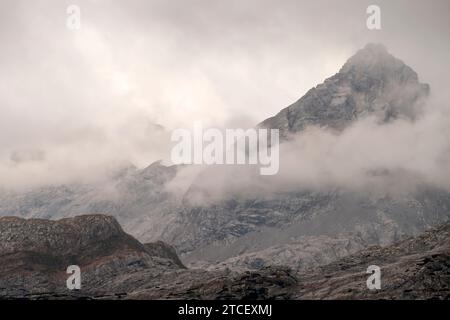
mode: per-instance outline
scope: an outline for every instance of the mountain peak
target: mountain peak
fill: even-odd
[[[312,125],[342,130],[355,120],[369,115],[374,116],[381,122],[387,122],[400,118],[414,120],[420,113],[423,100],[429,94],[429,86],[419,82],[417,73],[403,62],[390,54],[384,45],[370,43],[355,53],[344,65],[337,74],[327,79],[322,83],[308,91],[302,98],[273,117],[266,120],[261,124],[262,127],[279,129],[283,137],[301,131],[307,126]]]
[[[379,43],[369,43],[362,49],[360,50],[365,51],[382,52],[383,52],[387,53],[387,49],[383,44]]]
[[[371,77],[383,81],[410,82],[418,82],[418,76],[416,72],[402,61],[390,54],[384,45],[380,44],[369,43],[362,49],[361,49],[346,62],[339,72],[340,74],[347,75],[352,73],[358,75]],[[357,77],[356,80],[360,80]]]
[[[355,55],[365,56],[392,57],[389,53],[387,49],[383,44],[379,43],[367,43],[364,48],[360,49]]]
[[[395,59],[388,51],[384,45],[376,43],[369,43],[363,48],[357,51],[348,61],[356,61],[368,63],[378,61]]]

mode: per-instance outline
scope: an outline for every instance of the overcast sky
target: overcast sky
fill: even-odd
[[[444,100],[450,84],[450,2],[446,0],[420,1],[404,0],[374,1],[352,0],[331,1],[271,0],[113,0],[76,0],[70,1],[52,0],[0,0],[0,183],[7,184],[22,179],[24,175],[40,175],[40,179],[66,171],[95,170],[115,161],[129,160],[141,166],[167,155],[167,146],[154,124],[162,125],[168,130],[179,127],[191,127],[193,120],[220,127],[241,127],[252,126],[297,100],[309,89],[335,73],[354,52],[369,42],[380,42],[386,45],[389,51],[417,71],[421,81],[430,84],[434,96]],[[366,7],[374,3],[381,7],[382,30],[371,31],[366,28]],[[81,30],[73,31],[66,27],[67,7],[73,3],[81,8]]]

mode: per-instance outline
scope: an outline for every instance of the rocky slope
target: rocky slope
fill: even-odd
[[[269,299],[338,299],[347,298],[358,299],[399,298],[414,299],[435,298],[450,299],[450,222],[429,231],[418,237],[405,240],[395,245],[383,248],[373,247],[327,265],[297,273],[285,267],[267,267],[258,271],[234,272],[229,270],[209,271],[198,269],[186,269],[180,264],[173,250],[163,243],[144,245],[122,231],[117,222],[111,217],[98,215],[94,216],[83,216],[55,221],[37,219],[0,218],[0,226],[2,245],[0,249],[0,298],[7,299],[25,298],[30,299]],[[78,264],[81,269],[81,290],[67,290],[65,269],[67,264]],[[366,288],[366,270],[368,265],[378,265],[381,269],[382,290],[371,291]]]
[[[353,192],[289,194],[283,194],[271,200],[255,199],[251,201],[243,201],[232,207],[217,205],[211,208],[198,208],[185,213],[183,227],[169,243],[176,243],[182,253],[184,249],[189,252],[184,258],[187,263],[193,266],[212,268],[223,267],[242,269],[257,269],[262,266],[285,265],[301,270],[311,266],[329,262],[372,245],[387,245],[411,235],[417,235],[428,227],[448,221],[450,210],[450,197],[446,192],[430,189],[424,189],[420,192],[401,197],[387,196],[373,197]],[[190,240],[180,244],[182,238]]]
[[[74,218],[68,218],[56,221],[40,219],[26,219],[14,217],[0,217],[0,271],[2,275],[0,279],[0,296],[20,296],[44,294],[49,291],[58,294],[64,292],[65,280],[68,276],[65,272],[68,266],[77,265],[81,268],[83,281],[87,287],[92,286],[91,294],[105,292],[102,288],[109,279],[120,275],[124,277],[135,272],[148,269],[165,271],[183,269],[184,267],[171,247],[163,243],[148,244],[144,245],[129,235],[125,233],[115,219],[109,216],[97,215],[87,215]]]
[[[312,299],[450,299],[450,221],[438,227],[430,230],[415,238],[410,238],[388,247],[372,247],[324,266],[308,270],[298,277],[299,287],[293,298]],[[381,290],[368,291],[365,282],[367,278],[366,270],[369,265],[378,265],[381,269]]]
[[[175,245],[184,256],[185,261],[193,265],[212,268],[227,266],[233,268],[256,268],[266,265],[288,265],[296,269],[302,269],[339,258],[371,245],[387,245],[410,235],[417,235],[428,227],[447,221],[450,216],[450,192],[417,181],[413,172],[395,172],[381,168],[368,168],[367,175],[388,183],[400,180],[417,187],[407,191],[396,193],[382,187],[378,190],[348,190],[336,187],[300,191],[294,190],[275,192],[271,194],[248,195],[234,194],[223,200],[211,204],[186,207],[176,219],[178,227],[166,240]],[[358,121],[370,116],[375,118],[381,126],[399,120],[414,122],[421,116],[430,86],[419,82],[417,73],[404,63],[390,54],[383,45],[369,44],[348,60],[339,72],[305,94],[302,98],[273,117],[261,123],[261,127],[279,129],[285,142],[300,134],[309,126],[319,127],[339,133]],[[208,194],[207,184],[199,177],[193,184],[185,196],[186,200]],[[247,189],[272,184],[271,177],[252,177],[252,182]],[[229,189],[233,189],[235,177],[241,176],[241,172],[227,172]],[[211,170],[202,175],[206,181],[217,174]],[[284,155],[281,148],[280,159]]]

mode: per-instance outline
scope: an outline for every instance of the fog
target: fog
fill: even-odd
[[[435,107],[415,121],[400,119],[382,125],[375,117],[362,118],[341,132],[337,132],[317,127],[309,127],[289,141],[282,143],[280,147],[280,171],[275,176],[260,176],[258,166],[194,166],[181,169],[176,178],[167,185],[167,189],[195,205],[213,203],[230,198],[244,198],[263,197],[267,198],[286,192],[319,191],[332,191],[337,189],[360,193],[369,193],[376,197],[395,196],[403,196],[427,187],[450,191],[450,115],[447,109],[443,110],[439,107]]]
[[[116,166],[131,163],[141,167],[170,156],[169,139],[171,129],[182,127],[190,128],[195,121],[220,128],[251,127],[295,101],[308,90],[336,72],[355,51],[369,42],[380,42],[386,45],[391,53],[403,60],[419,74],[421,81],[430,84],[432,93],[426,114],[415,123],[399,122],[381,127],[367,119],[338,134],[311,128],[293,141],[296,146],[283,145],[293,153],[284,151],[281,161],[281,173],[270,184],[281,188],[300,185],[321,186],[332,184],[360,187],[367,184],[366,171],[375,168],[412,171],[417,179],[448,187],[448,87],[450,80],[449,2],[445,1],[377,1],[382,13],[382,30],[371,31],[366,28],[366,8],[372,1],[280,1],[271,0],[221,1],[192,0],[188,1],[55,1],[2,0],[0,7],[0,187],[24,188],[41,185],[95,180]],[[81,8],[81,30],[73,31],[66,27],[67,7],[72,3]]]

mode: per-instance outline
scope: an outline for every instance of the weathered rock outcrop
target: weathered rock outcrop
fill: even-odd
[[[265,267],[257,271],[235,272],[229,270],[209,271],[198,269],[184,269],[172,248],[162,243],[143,245],[123,231],[113,218],[105,216],[84,216],[56,221],[10,218],[0,218],[0,225],[2,245],[0,251],[0,299],[210,299],[386,299],[426,299],[431,298],[450,299],[450,222],[429,231],[418,237],[405,240],[395,245],[383,248],[373,247],[326,265],[297,273],[286,267]],[[65,268],[68,263],[78,263],[81,269],[81,290],[67,290]],[[382,290],[370,291],[366,286],[366,270],[369,265],[378,265],[381,269]]]
[[[69,265],[78,265],[82,271],[82,280],[90,295],[99,294],[110,291],[103,288],[105,285],[110,286],[107,280],[112,278],[123,277],[141,270],[167,271],[176,270],[184,267],[172,247],[162,243],[144,245],[123,231],[121,227],[113,217],[101,215],[87,215],[53,221],[42,219],[26,219],[14,217],[6,217],[0,218],[0,296],[21,296],[41,294],[52,291],[56,294],[69,293],[65,282],[68,276],[65,271]]]
[[[372,247],[327,265],[305,271],[298,279],[300,284],[294,298],[309,299],[450,299],[450,221],[438,227],[432,229],[417,237],[408,239],[394,245],[386,247]],[[367,276],[366,271],[369,265],[375,265],[381,267],[381,290],[367,290],[366,283]]]

